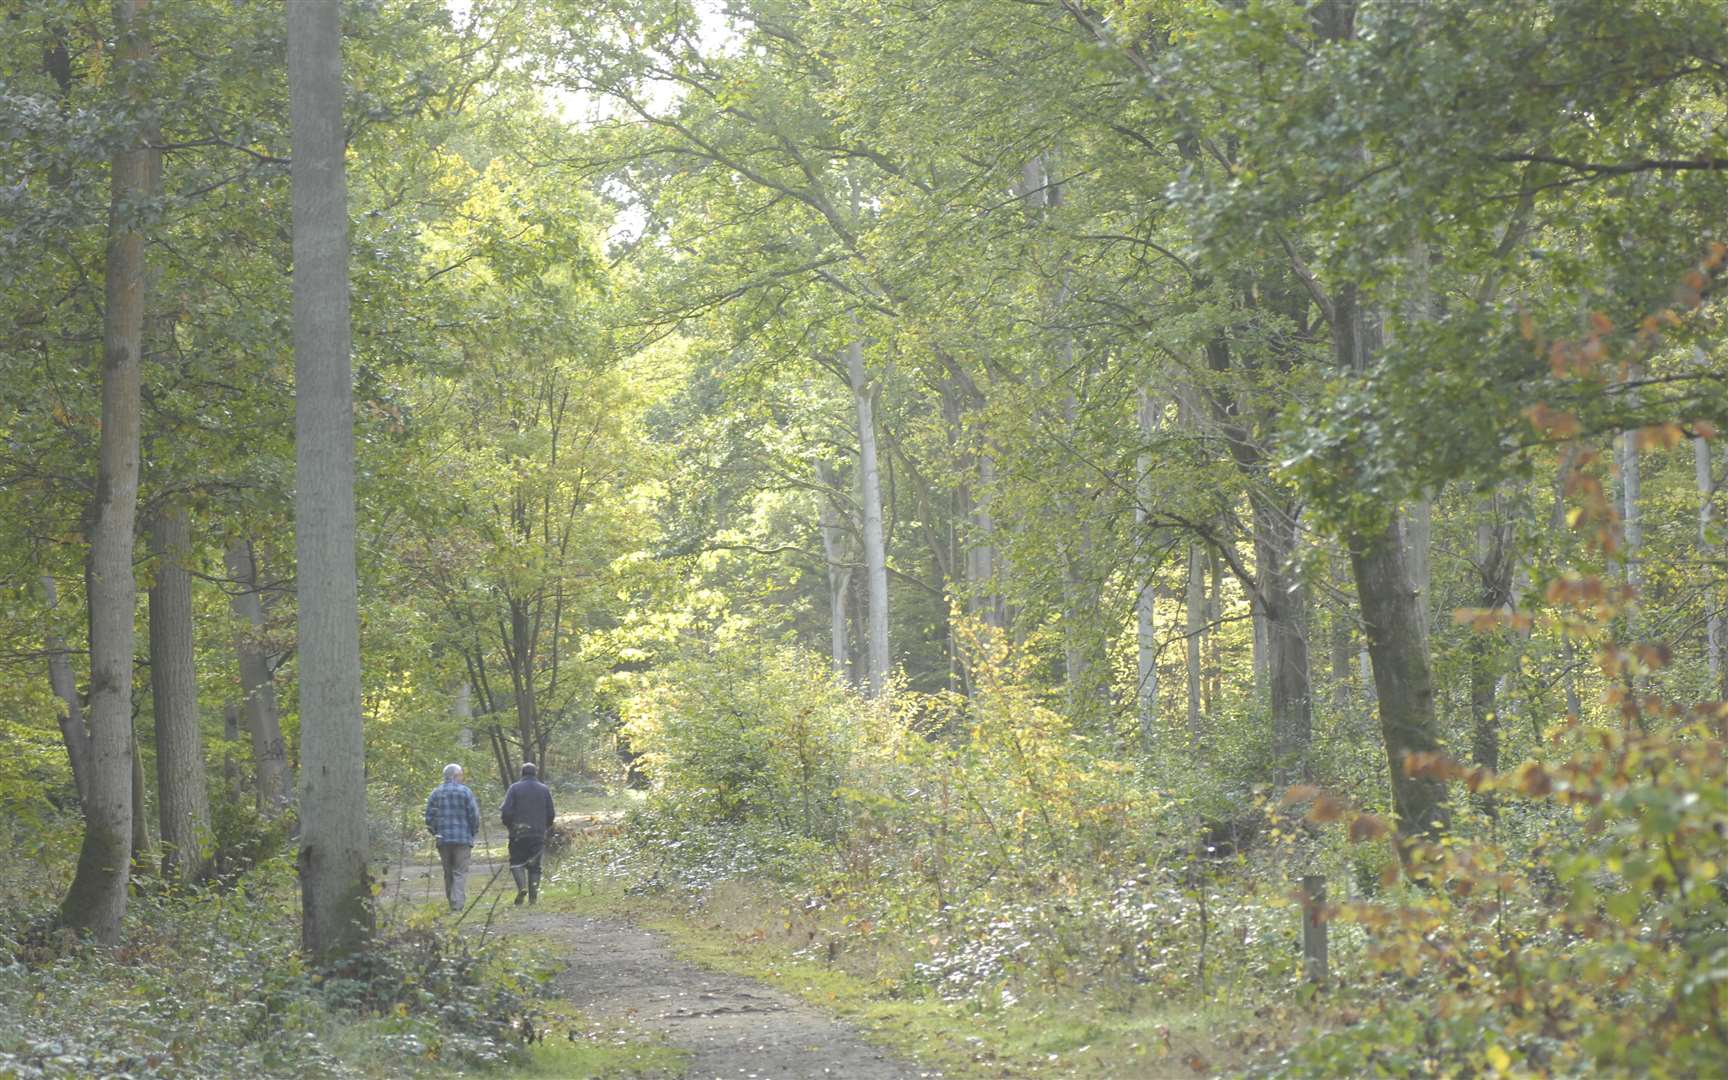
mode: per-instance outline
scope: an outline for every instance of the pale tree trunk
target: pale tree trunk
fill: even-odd
[[[1641,470],[1636,431],[1625,431],[1617,439],[1617,459],[1619,467],[1625,577],[1627,585],[1636,591],[1642,589],[1644,579],[1643,566],[1643,523],[1641,509]]]
[[[1158,698],[1156,630],[1156,582],[1150,560],[1142,560],[1140,589],[1136,597],[1137,657],[1136,701],[1141,751],[1150,753],[1155,742]],[[1136,463],[1137,473],[1135,517],[1138,544],[1148,546],[1153,488],[1151,477],[1154,462],[1150,451],[1143,446]],[[1139,392],[1138,423],[1143,444],[1149,441],[1159,430],[1162,411],[1147,391],[1143,389]]]
[[[1215,712],[1222,695],[1222,676],[1224,664],[1224,637],[1221,632],[1224,613],[1222,560],[1217,549],[1209,546],[1205,550],[1207,554],[1208,586],[1205,617],[1208,630],[1205,638],[1208,648],[1204,651],[1208,658],[1204,666],[1204,699],[1208,716]]]
[[[228,575],[237,587],[230,595],[230,609],[238,621],[233,640],[243,692],[244,713],[254,761],[257,808],[268,817],[277,816],[287,804],[290,785],[286,746],[282,734],[273,675],[267,654],[259,638],[265,623],[260,599],[258,567],[251,541],[241,538],[230,544],[223,555]]]
[[[1415,590],[1424,625],[1432,629],[1431,580],[1432,519],[1433,501],[1430,496],[1424,495],[1410,501],[1405,514],[1405,528],[1409,567],[1412,585]]]
[[[132,778],[131,789],[131,854],[132,876],[136,878],[155,872],[152,862],[156,846],[150,828],[151,819],[147,798],[147,783],[134,720],[134,725],[130,733],[130,759],[129,770]]]
[[[161,160],[142,129],[131,132],[126,148],[114,153],[111,165],[111,203],[106,260],[101,425],[96,492],[89,515],[90,550],[87,565],[91,663],[90,716],[90,796],[85,803],[85,829],[75,876],[61,908],[67,925],[89,932],[104,945],[118,942],[126,905],[132,834],[132,675],[136,582],[132,568],[139,467],[141,351],[144,327],[146,274],[144,236],[131,218],[153,191]],[[140,71],[148,62],[152,45],[141,27],[148,0],[115,0],[113,8],[118,47],[112,75],[135,99],[142,94]]]
[[[1266,612],[1257,600],[1251,600],[1250,608],[1251,636],[1251,664],[1254,694],[1257,702],[1263,702],[1268,699],[1270,678],[1268,655],[1268,632]]]
[[[1716,574],[1707,571],[1704,576],[1703,601],[1706,611],[1706,632],[1704,647],[1713,693],[1724,694],[1723,676],[1728,667],[1724,662],[1724,650],[1728,645],[1728,627],[1725,627],[1722,590],[1714,584]],[[1693,442],[1696,487],[1699,501],[1698,520],[1698,549],[1701,560],[1708,562],[1717,552],[1710,536],[1715,492],[1710,443],[1701,437],[1694,437]]]
[[[1202,720],[1202,639],[1205,627],[1206,606],[1204,584],[1203,553],[1199,544],[1191,542],[1188,553],[1187,581],[1185,593],[1186,619],[1185,627],[1187,716],[1191,745],[1197,746],[1201,743]]]
[[[473,749],[474,737],[472,726],[473,713],[472,686],[465,678],[457,682],[454,690],[452,704],[452,716],[458,723],[457,746],[463,750]]]
[[[1329,618],[1333,709],[1342,712],[1349,708],[1351,696],[1350,691],[1352,679],[1351,665],[1354,657],[1352,618],[1341,599]],[[1332,585],[1342,597],[1349,583],[1343,560],[1335,556],[1330,556]]]
[[[185,509],[171,506],[153,516],[150,535],[155,579],[148,593],[150,668],[157,755],[158,812],[163,845],[162,876],[170,881],[193,882],[203,878],[209,866],[210,811],[195,670],[191,577],[188,566],[191,556],[190,524]]]
[[[1505,666],[1503,632],[1496,628],[1486,632],[1473,632],[1470,644],[1470,672],[1472,727],[1472,763],[1493,770],[1499,770],[1500,717],[1497,697]],[[1515,563],[1511,523],[1503,518],[1499,497],[1490,500],[1486,511],[1489,519],[1477,524],[1475,567],[1479,582],[1478,606],[1485,610],[1499,611],[1510,607]]]
[[[868,589],[867,676],[867,693],[872,698],[881,697],[887,690],[890,666],[888,591],[881,482],[874,414],[875,404],[875,387],[866,372],[863,362],[862,342],[854,340],[846,348],[846,369],[855,404],[860,455],[860,487],[865,571]]]
[[[1560,629],[1561,643],[1562,684],[1568,715],[1574,717],[1582,716],[1582,705],[1577,686],[1576,668],[1576,647],[1563,624]],[[1565,535],[1567,518],[1564,490],[1567,478],[1577,459],[1577,448],[1569,446],[1563,454],[1556,473],[1550,522],[1550,533],[1557,538]]]
[[[970,534],[965,563],[973,614],[992,630],[1005,630],[1008,624],[1007,608],[1001,581],[1003,563],[996,545],[996,525],[992,510],[996,477],[994,454],[987,450],[979,454],[977,461],[977,484],[969,499]]]
[[[840,512],[835,506],[831,492],[837,492],[839,481],[828,462],[818,461],[815,466],[823,490],[817,494],[819,530],[826,564],[829,599],[831,664],[836,677],[845,681],[849,676],[850,662],[848,605],[852,574],[851,559],[846,549],[846,530]]]
[[[1275,784],[1308,775],[1312,732],[1312,690],[1307,630],[1309,618],[1309,590],[1293,567],[1298,539],[1298,525],[1288,505],[1274,503],[1267,495],[1255,497],[1254,516],[1258,585],[1256,605],[1264,614],[1272,728]]]
[[[304,949],[324,961],[355,952],[371,934],[372,916],[366,861],[367,838],[355,547],[354,463],[340,5],[334,2],[286,4],[292,139],[293,309],[296,403],[296,532],[302,767],[300,864]]]
[[[52,629],[45,637],[51,688],[61,704],[58,720],[81,807],[88,798],[91,738],[84,719],[82,706],[64,636]],[[51,619],[58,608],[58,595],[56,583],[51,575],[44,574],[40,578]]]

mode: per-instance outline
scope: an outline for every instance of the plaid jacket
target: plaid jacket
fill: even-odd
[[[442,843],[473,845],[480,822],[480,816],[477,801],[471,790],[461,783],[442,783],[430,793],[424,816],[427,827]]]

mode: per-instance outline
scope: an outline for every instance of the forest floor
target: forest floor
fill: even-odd
[[[548,907],[512,907],[514,889],[500,850],[476,846],[468,877],[468,911],[462,918],[463,931],[476,936],[501,934],[541,950],[554,973],[547,987],[552,995],[588,1026],[660,1044],[674,1053],[643,1056],[641,1066],[621,1064],[614,1076],[680,1077],[689,1080],[798,1080],[841,1077],[862,1080],[911,1080],[942,1077],[942,1071],[917,1067],[866,1041],[857,1027],[785,991],[749,977],[716,971],[680,958],[669,937],[624,918],[570,912]],[[393,865],[381,898],[386,909],[406,904],[418,909],[443,902],[441,870],[425,850],[413,852]],[[561,1075],[550,1061],[538,1074]]]

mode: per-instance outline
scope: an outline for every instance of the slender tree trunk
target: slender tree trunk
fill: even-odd
[[[1136,701],[1141,751],[1150,753],[1155,744],[1158,698],[1156,631],[1156,580],[1150,560],[1142,559],[1140,565],[1140,587],[1136,597],[1137,657]],[[1150,450],[1143,448],[1137,459],[1136,509],[1137,546],[1144,548],[1150,546],[1149,525],[1153,488],[1151,477],[1154,464]],[[1138,420],[1142,443],[1148,442],[1159,430],[1161,411],[1148,392],[1142,388],[1139,395]]]
[[[238,622],[233,640],[242,687],[244,713],[254,761],[257,807],[266,817],[276,817],[289,802],[290,782],[286,746],[281,730],[279,712],[273,676],[266,651],[260,641],[264,618],[259,592],[258,568],[251,540],[242,538],[231,543],[223,555],[229,578],[238,586],[230,595],[230,607]]]
[[[151,818],[148,807],[146,774],[144,768],[134,720],[130,733],[131,817],[131,875],[136,878],[154,873],[153,859],[156,845],[150,829]]]
[[[1724,650],[1728,648],[1728,628],[1725,624],[1722,592],[1713,573],[1706,573],[1703,600],[1706,612],[1706,630],[1704,649],[1713,692],[1724,695],[1723,678],[1728,666],[1724,661]],[[1698,520],[1698,550],[1701,560],[1707,562],[1717,553],[1711,536],[1715,490],[1710,443],[1701,437],[1694,437],[1693,442],[1696,487],[1699,501]]]
[[[1298,534],[1293,510],[1262,495],[1256,498],[1254,507],[1258,585],[1257,607],[1263,612],[1273,733],[1274,783],[1308,776],[1312,728],[1312,689],[1307,630],[1309,619],[1309,590],[1293,568]]]
[[[1191,742],[1195,746],[1199,746],[1202,727],[1202,638],[1204,633],[1206,609],[1204,586],[1203,551],[1198,543],[1190,543],[1185,601],[1186,607],[1185,641],[1186,647],[1187,717]]]
[[[966,575],[973,614],[981,619],[984,625],[994,630],[1005,630],[1009,622],[1001,578],[1004,564],[996,543],[997,529],[992,510],[996,480],[995,455],[986,449],[977,456],[976,487],[968,493],[969,536],[966,548]]]
[[[472,684],[466,679],[459,679],[455,687],[452,698],[452,716],[458,723],[457,746],[465,750],[473,748],[474,743],[472,724],[473,717]]]
[[[204,877],[209,866],[210,810],[195,669],[191,577],[188,566],[191,556],[190,524],[185,509],[172,506],[155,515],[151,525],[151,548],[155,561],[154,583],[148,593],[150,666],[156,737],[159,822],[163,844],[162,875],[171,881],[192,882]]]
[[[536,756],[537,734],[539,729],[535,680],[535,655],[536,647],[530,614],[526,602],[513,600],[511,604],[510,640],[507,644],[514,686],[519,744],[524,762],[534,760]]]
[[[1432,583],[1431,561],[1433,500],[1429,495],[1424,495],[1411,501],[1405,515],[1406,544],[1412,585],[1416,592],[1424,625],[1432,629],[1431,589]]]
[[[854,340],[846,348],[846,368],[855,403],[859,444],[863,542],[868,593],[867,690],[870,697],[877,698],[886,693],[890,668],[889,615],[882,494],[874,416],[875,388],[864,367],[861,341]]]
[[[222,770],[225,799],[238,801],[240,785],[240,768],[233,755],[232,745],[239,740],[240,728],[240,707],[235,701],[226,702],[223,709],[224,729],[223,735],[225,746],[223,755]]]
[[[1500,722],[1498,696],[1504,672],[1504,633],[1499,628],[1472,634],[1469,651],[1472,728],[1472,763],[1491,770],[1499,770]],[[1475,566],[1479,582],[1478,604],[1482,609],[1496,611],[1511,606],[1515,562],[1510,523],[1502,519],[1497,496],[1488,507],[1489,519],[1477,525]],[[1484,794],[1478,801],[1488,814],[1495,814],[1496,808],[1492,795]]]
[[[85,830],[75,876],[61,909],[63,920],[107,945],[119,941],[126,904],[132,829],[132,672],[136,586],[133,557],[140,446],[141,351],[144,327],[146,273],[144,236],[134,219],[139,204],[153,193],[161,155],[152,149],[141,126],[112,157],[110,214],[106,260],[101,428],[97,483],[89,517],[90,549],[87,566],[91,661],[89,798],[85,801]],[[152,46],[142,27],[148,0],[115,0],[113,10],[118,47],[113,74],[135,101],[142,95],[142,71],[148,64]]]
[[[1333,709],[1342,712],[1349,708],[1352,677],[1351,666],[1354,654],[1352,619],[1341,600],[1330,615],[1330,642]],[[1341,595],[1349,582],[1343,561],[1335,557],[1332,560],[1332,583]]]
[[[1619,466],[1625,576],[1626,584],[1635,590],[1641,590],[1644,582],[1643,563],[1643,522],[1641,510],[1641,471],[1635,431],[1621,433],[1617,441],[1617,457]]]
[[[64,636],[52,629],[45,637],[51,688],[61,704],[58,720],[81,808],[89,797],[91,738],[84,721],[83,710]],[[40,578],[51,619],[58,608],[58,596],[56,583],[51,575],[45,574]]]
[[[372,916],[366,861],[367,838],[355,548],[354,457],[340,5],[334,2],[286,4],[292,137],[293,339],[296,370],[296,520],[302,768],[300,861],[304,949],[315,958],[327,960],[356,951],[371,934]]]
[[[818,479],[826,490],[817,494],[819,528],[828,574],[831,661],[836,678],[848,679],[850,663],[848,605],[852,566],[845,548],[846,532],[841,515],[827,492],[838,490],[839,480],[831,466],[825,461],[817,461],[816,468]]]

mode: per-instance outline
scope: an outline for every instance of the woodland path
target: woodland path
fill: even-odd
[[[557,994],[592,1019],[626,1021],[690,1053],[685,1080],[916,1080],[941,1077],[942,1073],[907,1064],[866,1042],[854,1027],[789,994],[752,979],[711,971],[677,958],[665,937],[622,920],[509,907],[513,891],[507,871],[481,896],[499,864],[476,857],[468,875],[471,909],[464,924],[479,929],[493,915],[492,932],[530,935],[546,943],[562,966],[552,982]],[[392,868],[383,899],[419,903],[441,898],[440,868],[421,857]]]

